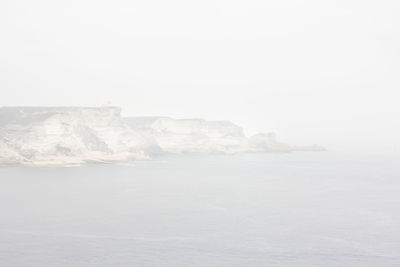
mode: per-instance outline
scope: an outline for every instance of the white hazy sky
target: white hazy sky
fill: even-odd
[[[308,0],[255,1],[245,0],[162,1],[158,0],[135,1],[121,0],[106,1],[82,0],[57,1],[1,0],[0,7],[0,106],[31,105],[98,106],[107,101],[122,107],[125,115],[163,115],[175,117],[202,117],[208,119],[229,119],[243,126],[248,134],[260,131],[276,131],[283,140],[292,143],[318,143],[330,147],[398,152],[400,81],[400,2],[395,0],[338,0],[334,1]]]

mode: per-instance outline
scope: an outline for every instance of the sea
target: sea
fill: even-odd
[[[277,154],[200,155],[157,157],[150,161],[118,164],[91,164],[63,167],[0,167],[0,267],[84,266],[265,266],[352,266],[400,266],[400,160],[394,156],[345,154],[329,152],[298,152]]]

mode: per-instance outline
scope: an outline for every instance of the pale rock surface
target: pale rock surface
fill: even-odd
[[[256,151],[263,152],[281,152],[304,151],[325,151],[326,149],[322,147],[317,145],[305,146],[294,146],[283,143],[277,141],[275,133],[270,133],[266,134],[260,133],[249,138],[249,144],[252,149]]]
[[[147,136],[150,135],[155,139],[163,151],[167,153],[175,153],[179,154],[186,153],[198,153],[202,154],[219,153],[223,153],[228,154],[249,151],[248,141],[243,132],[242,128],[228,121],[206,121],[202,119],[181,119],[177,120],[165,117],[133,117],[131,118],[126,118],[125,122],[136,130]]]
[[[249,138],[249,144],[254,150],[258,151],[279,152],[289,152],[293,150],[292,147],[286,144],[278,142],[276,139],[276,135],[274,133],[262,134],[264,133],[259,133]]]
[[[0,108],[0,139],[2,151],[0,155],[8,161],[13,161],[25,164],[70,164],[88,162],[102,162],[136,160],[149,158],[146,152],[158,147],[156,143],[136,132],[124,123],[120,115],[120,109],[115,107],[93,108],[83,108],[63,107],[51,108],[18,107],[14,108]]]
[[[318,151],[323,149],[317,146],[303,147],[294,147],[278,142],[274,134],[258,134],[250,138],[246,137],[242,128],[228,121],[208,121],[201,119],[174,119],[166,117],[139,117],[121,118],[121,108],[115,107],[88,108],[84,107],[2,107],[0,111],[0,164],[57,165],[79,164],[89,162],[122,162],[149,159],[152,155],[163,154],[229,154],[245,152],[289,152],[297,150],[303,150]]]

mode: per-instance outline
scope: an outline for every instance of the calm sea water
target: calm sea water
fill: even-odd
[[[0,266],[212,266],[400,266],[400,171],[395,157],[365,157],[334,155],[326,153],[261,154],[222,156],[165,157],[148,162],[110,165],[88,165],[77,167],[14,167],[0,168]]]

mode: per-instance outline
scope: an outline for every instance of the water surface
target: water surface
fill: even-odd
[[[365,157],[334,155],[330,153],[293,153],[289,154],[250,154],[227,156],[179,156],[159,158],[155,161],[108,165],[95,164],[76,167],[14,167],[0,168],[0,266],[308,266],[400,266],[400,174],[395,157]]]

